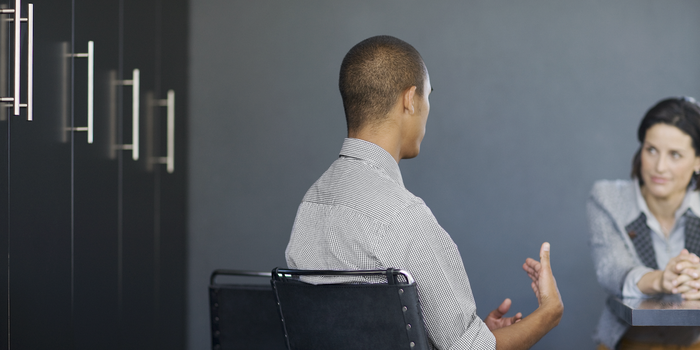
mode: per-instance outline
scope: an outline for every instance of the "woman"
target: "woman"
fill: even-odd
[[[594,184],[587,206],[591,236],[590,240],[598,281],[609,294],[626,297],[643,297],[661,294],[679,294],[686,299],[700,299],[700,258],[700,198],[698,178],[700,174],[700,107],[693,98],[684,97],[663,100],[650,109],[642,120],[637,133],[641,144],[633,159],[632,180],[599,181]],[[599,349],[700,349],[700,327],[631,327],[605,307],[594,336]]]

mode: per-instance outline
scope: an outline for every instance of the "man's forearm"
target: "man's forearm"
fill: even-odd
[[[563,313],[563,305],[558,304],[547,307],[540,307],[527,317],[512,325],[495,330],[493,333],[496,339],[496,350],[515,350],[528,349],[531,347],[559,323]]]

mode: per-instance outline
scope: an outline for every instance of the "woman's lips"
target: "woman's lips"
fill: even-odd
[[[658,184],[664,184],[668,182],[670,180],[662,177],[659,177],[651,176],[651,179],[653,183]]]

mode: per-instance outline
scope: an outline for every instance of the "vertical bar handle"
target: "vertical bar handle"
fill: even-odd
[[[166,168],[168,173],[174,173],[174,162],[175,144],[174,140],[175,136],[175,93],[173,89],[167,91],[167,145]]]
[[[88,41],[88,101],[88,109],[87,113],[88,131],[87,140],[89,144],[93,144],[94,126],[94,41]]]
[[[167,107],[167,154],[165,157],[159,156],[153,158],[152,162],[155,164],[166,164],[167,173],[174,173],[175,143],[175,93],[173,89],[168,90],[166,99],[153,99],[152,106]]]
[[[14,97],[14,101],[13,105],[14,109],[14,115],[20,115],[20,47],[21,13],[21,0],[15,0],[14,23]]]
[[[115,83],[125,85],[132,85],[132,144],[128,145],[124,144],[120,145],[115,145],[115,149],[128,150],[132,150],[132,160],[139,160],[139,113],[140,105],[139,101],[140,93],[140,69],[134,69],[132,79],[130,80],[120,80]]]
[[[28,4],[28,15],[27,19],[28,29],[28,58],[27,65],[28,69],[27,76],[27,117],[28,121],[33,121],[33,65],[34,47],[33,4]],[[16,104],[19,104],[19,98],[18,98]]]
[[[27,107],[27,121],[33,121],[33,61],[34,49],[33,4],[28,4],[28,18],[21,18],[21,0],[15,0],[15,9],[0,9],[0,14],[14,14],[14,17],[7,20],[14,23],[14,65],[13,69],[14,73],[13,91],[14,95],[11,97],[0,97],[0,102],[13,102],[13,115],[20,115],[20,107]],[[26,104],[21,104],[21,85],[20,81],[21,65],[21,44],[20,40],[21,36],[21,22],[27,22],[28,26],[28,54],[27,69],[28,67],[27,79],[28,95]]]
[[[133,83],[132,94],[132,156],[133,160],[139,160],[139,115],[140,75],[140,69],[134,69],[133,72],[132,85]]]
[[[94,41],[88,41],[88,53],[76,53],[69,55],[76,58],[88,58],[88,69],[87,114],[87,127],[77,127],[72,129],[75,131],[88,131],[87,140],[88,144],[92,144],[94,139]]]

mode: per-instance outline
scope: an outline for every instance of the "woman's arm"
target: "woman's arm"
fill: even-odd
[[[629,272],[636,267],[641,267],[634,258],[633,253],[629,251],[623,239],[622,234],[617,228],[610,214],[593,198],[589,198],[587,205],[587,210],[590,233],[590,241],[592,259],[594,263],[599,284],[610,294],[614,295],[621,296],[625,280]]]
[[[644,274],[636,285],[642,293],[650,295],[657,294],[673,294],[697,291],[695,279],[698,278],[697,273],[695,270],[700,262],[700,259],[694,254],[690,254],[687,249],[683,249],[680,254],[669,261],[664,270],[656,270]]]

